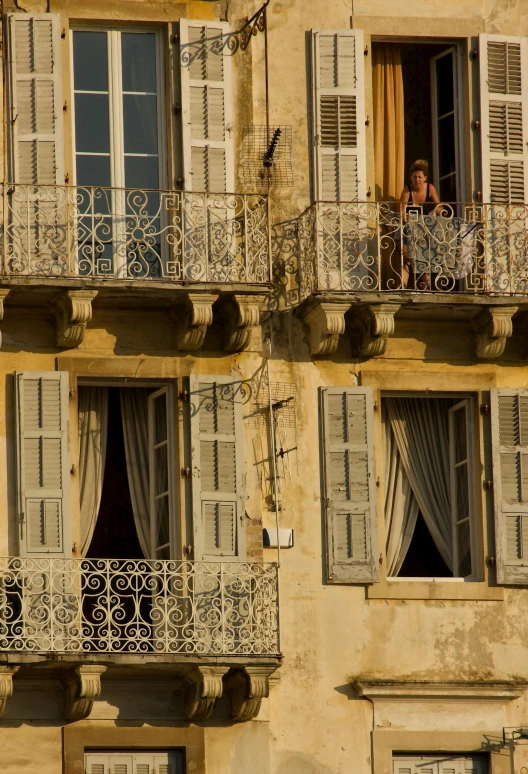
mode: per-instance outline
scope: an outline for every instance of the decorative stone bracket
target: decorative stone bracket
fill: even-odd
[[[213,316],[212,307],[219,295],[206,293],[193,293],[185,296],[185,299],[171,310],[171,315],[175,324],[177,341],[176,345],[179,350],[199,350],[203,345],[208,326],[212,324]]]
[[[302,320],[308,328],[308,341],[311,355],[330,355],[336,352],[339,341],[339,336],[345,332],[345,315],[352,305],[348,302],[334,301],[323,301],[316,299],[310,301],[300,312]]]
[[[184,697],[184,705],[185,717],[193,722],[198,722],[209,718],[214,708],[216,699],[222,696],[223,687],[222,678],[229,671],[227,666],[195,666],[191,671],[184,673],[185,686]]]
[[[272,676],[277,667],[259,666],[248,666],[241,670],[234,671],[229,677],[227,681],[231,694],[231,714],[234,721],[239,722],[244,722],[254,719],[258,714],[260,710],[262,699],[269,697],[270,684],[278,681],[278,677]]]
[[[223,305],[221,314],[224,331],[224,351],[229,352],[237,352],[245,350],[250,344],[252,332],[260,325],[260,311],[266,299],[265,295],[245,295],[235,294]]]
[[[476,343],[476,357],[490,359],[500,357],[504,352],[507,338],[511,337],[513,330],[513,324],[512,320],[513,316],[518,310],[518,306],[509,306],[505,307],[489,307],[485,309],[474,319],[473,323],[475,331]]]
[[[363,305],[347,322],[347,331],[350,335],[355,356],[374,357],[383,355],[386,349],[388,338],[394,334],[395,326],[395,316],[401,305],[385,303],[374,305]]]
[[[67,348],[78,347],[83,341],[87,323],[91,320],[92,312],[92,301],[97,295],[97,291],[91,290],[65,290],[54,299],[53,304],[57,325],[57,346]]]
[[[79,720],[87,718],[91,712],[94,700],[101,694],[101,676],[106,670],[106,666],[96,665],[80,665],[70,670],[61,678],[64,690],[64,708],[66,720]]]
[[[13,693],[13,675],[18,671],[19,667],[17,666],[0,666],[0,717],[2,716],[6,708],[7,700]]]

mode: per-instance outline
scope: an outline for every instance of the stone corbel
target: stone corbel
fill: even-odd
[[[224,351],[229,352],[240,352],[247,348],[251,340],[252,332],[260,325],[260,311],[266,299],[264,295],[241,295],[237,294],[230,297],[222,308],[222,321],[224,329]]]
[[[386,349],[388,338],[394,334],[395,326],[394,318],[400,307],[398,304],[383,303],[375,305],[365,305],[359,308],[348,323],[348,330],[356,356],[373,357],[384,355]]]
[[[96,290],[65,290],[54,299],[53,304],[57,326],[57,346],[68,348],[78,347],[83,341],[87,324],[92,318],[92,301],[98,295]]]
[[[64,710],[66,719],[75,721],[87,718],[91,712],[94,700],[101,694],[101,676],[106,670],[106,666],[96,665],[79,665],[70,670],[61,678],[64,690]]]
[[[503,354],[506,344],[506,340],[512,335],[513,329],[513,324],[512,320],[513,316],[519,308],[515,306],[508,306],[506,307],[489,307],[485,309],[477,316],[473,322],[476,340],[476,357],[490,359],[499,357]]]
[[[231,711],[232,719],[236,722],[244,722],[254,719],[258,714],[260,710],[262,699],[269,696],[270,685],[279,681],[273,674],[277,668],[273,666],[248,666],[243,669],[233,672],[230,676],[228,681],[231,698]]]
[[[222,696],[223,687],[222,678],[228,672],[228,667],[214,666],[204,666],[195,667],[183,675],[185,680],[184,703],[185,718],[193,722],[198,722],[209,718],[214,708],[216,699]]]
[[[2,321],[4,316],[4,302],[8,295],[10,291],[10,289],[0,288],[0,321]],[[2,345],[2,334],[0,330],[0,348]]]
[[[351,303],[339,301],[323,301],[315,299],[302,309],[300,313],[304,323],[309,329],[308,339],[311,355],[328,355],[336,353],[339,341],[339,336],[345,332],[345,315],[350,308]]]
[[[192,293],[186,295],[185,299],[171,310],[171,315],[176,327],[176,345],[179,350],[199,350],[203,345],[208,326],[212,324],[213,316],[212,306],[218,298],[217,294],[201,293]]]
[[[18,671],[19,667],[17,666],[2,666],[0,668],[0,717],[2,716],[5,710],[8,698],[13,694],[13,675]]]

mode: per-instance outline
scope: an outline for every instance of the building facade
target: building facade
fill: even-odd
[[[347,1],[159,0],[3,0],[2,239],[0,289],[0,769],[11,774],[418,774],[518,774],[528,768],[528,624],[528,384],[525,343],[528,317],[528,16],[522,0]],[[407,190],[409,165],[425,158],[441,204],[417,203]]]

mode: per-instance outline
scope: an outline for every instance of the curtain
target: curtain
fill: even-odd
[[[392,429],[404,469],[426,525],[442,557],[449,568],[453,570],[453,555],[450,504],[449,447],[448,415],[445,409],[445,402],[441,399],[424,399],[388,398],[386,401]]]
[[[135,524],[140,545],[146,559],[151,557],[151,552],[149,502],[150,497],[148,441],[148,390],[120,388],[120,398],[128,481]]]
[[[373,99],[376,197],[377,201],[399,201],[404,184],[405,171],[404,116],[404,98],[400,46],[392,44],[374,44],[373,49]]]
[[[387,573],[390,578],[397,576],[407,554],[414,532],[419,511],[419,507],[410,485],[409,480],[405,471],[387,412],[384,406],[383,427],[383,457],[385,466],[384,485],[384,504],[387,568]]]
[[[100,506],[103,484],[106,455],[108,420],[108,389],[104,387],[79,387],[79,441],[80,453],[79,464],[80,486],[80,511],[81,555],[86,557],[93,535]]]

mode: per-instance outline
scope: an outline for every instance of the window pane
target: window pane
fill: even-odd
[[[110,160],[109,156],[82,156],[78,155],[76,161],[77,183],[83,186],[101,186],[106,187],[110,186]]]
[[[159,189],[159,170],[157,157],[133,157],[129,156],[125,158],[125,185],[127,188],[150,189]]]
[[[159,499],[154,503],[156,524],[155,541],[155,546],[161,546],[169,543],[169,519],[168,496]],[[164,558],[169,558],[169,556],[165,556]]]
[[[166,405],[166,396],[164,394],[154,400],[154,444],[158,444],[163,441],[167,440],[167,428]]]
[[[168,492],[168,454],[167,443],[154,450],[154,464],[155,468],[154,493],[155,496]]]
[[[75,116],[76,150],[82,152],[108,153],[110,149],[109,114],[108,109],[108,96],[101,94],[75,94]]]
[[[452,114],[441,119],[438,123],[439,164],[439,175],[442,177],[455,171],[455,124],[454,115]]]
[[[456,516],[457,521],[467,518],[469,515],[469,503],[468,480],[468,470],[467,463],[461,465],[455,469],[456,502],[457,509]]]
[[[130,95],[124,94],[123,99],[124,121],[124,145],[125,153],[139,153],[158,154],[157,100],[157,96]]]
[[[74,45],[74,86],[75,90],[96,91],[108,91],[108,45],[106,32],[91,32],[79,31],[74,33],[73,39]]]
[[[467,459],[467,445],[466,422],[466,410],[463,408],[453,412],[454,434],[454,460],[456,464]]]
[[[153,93],[157,92],[156,79],[156,54],[155,33],[123,33],[121,37],[122,51],[123,92],[148,92]]]
[[[470,535],[470,525],[468,520],[457,526],[457,538],[459,561],[459,577],[465,577],[471,574],[471,558]]]
[[[437,102],[437,108],[439,117],[453,110],[454,106],[453,71],[453,55],[446,55],[436,61]]]

